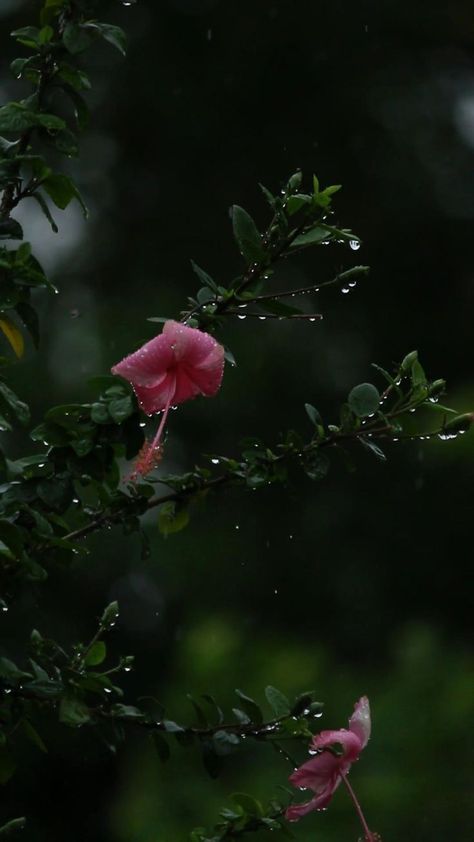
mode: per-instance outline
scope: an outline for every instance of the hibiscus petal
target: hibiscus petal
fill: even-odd
[[[359,737],[351,730],[342,729],[337,730],[329,730],[323,731],[319,734],[313,737],[312,746],[315,749],[322,749],[327,748],[336,743],[341,745],[344,753],[341,760],[352,762],[357,759],[363,746]]]
[[[343,761],[343,757],[337,757],[330,752],[326,751],[313,757],[293,772],[289,779],[293,786],[301,788],[307,788],[317,793],[327,785],[328,781],[337,776]]]
[[[337,777],[334,781],[328,782],[327,786],[318,794],[308,802],[288,807],[285,813],[285,818],[289,821],[296,821],[310,812],[314,810],[322,810],[329,804],[335,791],[341,782],[341,778]]]
[[[221,347],[211,335],[198,329],[189,327],[173,320],[169,320],[165,323],[162,334],[173,352],[176,363],[184,361],[190,366],[197,365],[203,361],[215,346]]]
[[[170,344],[164,334],[160,335],[151,340],[135,352],[126,357],[112,368],[112,373],[119,375],[134,385],[150,387],[159,385],[165,378],[168,370],[173,364],[174,358]]]
[[[371,720],[369,700],[365,695],[358,700],[354,707],[354,712],[349,721],[349,727],[351,732],[357,736],[361,744],[361,748],[364,748],[367,744],[370,737],[371,729]]]
[[[189,376],[186,368],[183,364],[176,368],[176,389],[172,404],[179,404],[187,400],[195,397],[201,393],[199,386],[195,384]]]
[[[140,386],[135,383],[132,384],[139,403],[144,412],[151,415],[164,410],[169,401],[172,405],[175,401],[176,383],[176,376],[170,371],[157,386],[150,387]]]

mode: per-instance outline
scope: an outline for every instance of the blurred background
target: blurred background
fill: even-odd
[[[371,274],[346,296],[335,288],[302,304],[324,314],[323,323],[227,321],[223,338],[238,360],[214,401],[196,400],[173,414],[163,471],[185,471],[204,452],[235,454],[244,435],[259,435],[272,446],[288,427],[311,434],[303,403],[312,402],[329,420],[354,384],[375,378],[371,361],[389,368],[416,347],[430,378],[446,377],[452,403],[460,411],[473,410],[474,210],[474,8],[467,0],[401,3],[390,0],[311,0],[141,0],[135,5],[106,2],[100,18],[124,26],[131,42],[127,61],[105,45],[87,55],[93,81],[91,123],[83,138],[80,161],[65,164],[78,178],[92,215],[87,224],[75,208],[62,215],[56,237],[33,204],[22,203],[21,222],[62,294],[41,300],[44,344],[13,369],[12,381],[32,405],[36,422],[49,405],[90,398],[88,381],[157,333],[147,316],[175,316],[198,287],[189,262],[191,257],[225,284],[242,266],[231,235],[228,208],[233,202],[245,206],[263,227],[268,217],[258,181],[275,192],[295,169],[344,186],[335,203],[337,221],[363,238],[360,252],[341,246],[307,252],[279,270],[275,283],[304,286],[361,262],[371,265]],[[68,642],[90,638],[102,607],[113,598],[121,602],[121,620],[110,642],[116,652],[137,654],[126,701],[151,693],[162,700],[171,718],[193,720],[186,693],[212,693],[229,710],[235,686],[263,700],[263,687],[271,682],[290,695],[314,688],[325,705],[322,727],[343,727],[358,696],[368,693],[373,709],[373,738],[351,778],[371,823],[386,842],[472,840],[472,652],[468,650],[474,437],[391,446],[385,466],[365,452],[353,452],[359,470],[351,474],[335,460],[329,478],[318,484],[297,476],[291,486],[247,493],[237,490],[209,499],[185,531],[164,541],[151,514],[152,557],[142,562],[137,541],[114,531],[88,539],[93,552],[70,572],[57,572],[39,594],[2,621],[2,641],[12,654],[24,651],[26,627]],[[146,738],[130,739],[116,757],[87,733],[51,728],[49,758],[31,752],[23,771],[3,789],[9,815],[29,815],[24,840],[86,842],[179,842],[197,825],[211,825],[232,791],[243,790],[267,800],[292,770],[270,747],[250,747],[230,759],[217,782],[206,777],[196,750],[176,748],[168,765],[162,767]],[[328,812],[311,815],[294,829],[301,842],[356,840],[361,831],[345,793],[339,790]],[[3,0],[0,9],[2,57],[1,100],[20,95],[7,64],[18,52],[8,36],[12,28],[32,23],[37,3]],[[6,446],[24,451],[24,441],[7,442]]]

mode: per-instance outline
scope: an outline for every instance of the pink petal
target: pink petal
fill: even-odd
[[[176,363],[185,362],[190,366],[197,365],[203,361],[214,348],[216,346],[220,347],[215,339],[209,334],[198,329],[189,327],[173,320],[168,320],[164,326],[162,336],[166,338],[167,343],[173,352]]]
[[[293,772],[289,779],[293,786],[303,788],[311,789],[317,793],[331,779],[337,776],[344,758],[337,757],[329,751],[326,751],[313,757]]]
[[[175,403],[176,382],[176,378],[172,371],[164,376],[164,379],[156,386],[150,387],[140,386],[134,383],[132,384],[139,403],[144,412],[151,415],[165,409],[169,400],[171,404]]]
[[[323,731],[319,734],[314,736],[311,744],[314,749],[324,749],[336,743],[342,745],[344,753],[340,762],[348,761],[350,763],[357,759],[362,749],[361,739],[351,730],[343,729],[339,730],[331,730]]]
[[[288,807],[285,813],[285,818],[289,821],[297,821],[303,816],[314,810],[320,810],[325,808],[330,802],[335,791],[341,782],[341,778],[338,776],[333,780],[331,780],[323,790],[308,802],[297,805],[292,805]]]
[[[173,365],[174,357],[170,344],[165,335],[161,334],[148,342],[135,352],[126,357],[112,368],[112,372],[121,376],[135,386],[143,386],[150,387],[158,385],[164,378],[169,368]]]
[[[198,385],[193,381],[189,375],[187,367],[183,364],[180,364],[176,369],[176,390],[173,399],[173,404],[176,405],[193,398],[202,393]]]
[[[361,744],[361,748],[365,748],[370,737],[371,729],[371,720],[369,700],[365,695],[358,700],[354,707],[354,712],[349,721],[349,727],[351,732],[357,736]]]

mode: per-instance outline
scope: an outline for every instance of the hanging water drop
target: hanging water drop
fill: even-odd
[[[360,247],[360,241],[355,239],[353,239],[349,241],[349,245],[352,250],[358,250]]]
[[[246,315],[243,315],[239,314],[238,317],[239,319],[244,320],[246,317]]]
[[[211,460],[212,464],[217,465],[219,464],[219,458],[212,458]]]
[[[350,292],[349,287],[342,287],[341,292],[344,294],[346,294]]]

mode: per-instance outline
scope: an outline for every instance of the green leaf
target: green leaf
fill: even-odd
[[[22,103],[16,102],[11,102],[0,108],[0,132],[19,133],[23,132],[37,125],[37,115],[25,107]]]
[[[17,684],[26,678],[32,678],[31,674],[19,669],[15,663],[4,657],[0,657],[0,678],[4,679],[9,683],[15,685]]]
[[[120,27],[103,23],[94,23],[94,28],[98,29],[102,38],[113,46],[124,56],[126,55],[127,41],[126,34]]]
[[[119,616],[119,605],[117,601],[113,601],[105,608],[100,620],[100,624],[104,629],[108,629],[114,626]]]
[[[329,471],[330,465],[329,455],[318,449],[306,455],[303,463],[304,471],[311,480],[318,481],[326,477]]]
[[[370,439],[365,437],[359,437],[360,442],[366,449],[370,451],[381,461],[386,461],[386,456],[379,446]]]
[[[308,403],[305,403],[305,409],[308,416],[310,420],[316,427],[323,426],[323,422],[319,412],[314,406]]]
[[[79,727],[91,721],[91,716],[86,704],[76,697],[67,695],[61,699],[59,710],[59,721],[62,723],[71,727]]]
[[[187,526],[189,522],[189,513],[186,507],[178,507],[175,502],[171,501],[161,505],[158,517],[158,524],[160,532],[166,537],[171,534],[179,532]]]
[[[239,735],[223,730],[219,730],[214,733],[212,739],[213,745],[215,752],[218,756],[226,756],[232,753],[240,743]]]
[[[157,752],[158,756],[162,762],[166,762],[170,756],[170,750],[169,745],[164,735],[157,730],[152,732],[151,737],[152,741]]]
[[[411,376],[412,384],[414,388],[427,385],[427,380],[426,375],[422,366],[418,359],[415,359],[411,367]]]
[[[57,173],[53,173],[44,180],[41,185],[48,194],[56,206],[64,210],[74,198],[80,203],[85,218],[87,217],[88,211],[76,186],[72,180],[66,175]]]
[[[379,409],[380,397],[379,391],[373,384],[367,383],[363,383],[354,387],[349,394],[348,399],[348,403],[351,409],[357,417],[364,418],[374,414]]]
[[[35,347],[38,348],[40,336],[39,331],[39,321],[37,313],[33,306],[28,302],[20,302],[16,305],[15,309],[31,336]]]
[[[291,216],[298,212],[302,207],[310,205],[312,202],[312,196],[305,194],[294,194],[287,199],[286,205],[286,209],[289,216]]]
[[[0,239],[10,239],[23,240],[23,231],[21,225],[14,219],[10,217],[7,219],[0,222]]]
[[[246,814],[258,818],[260,818],[265,814],[261,803],[252,796],[245,793],[238,792],[231,795],[232,800],[242,808]]]
[[[179,725],[175,722],[170,720],[164,719],[162,722],[166,732],[171,733],[182,733],[185,729]]]
[[[75,55],[89,48],[93,42],[97,34],[91,27],[87,27],[74,22],[70,22],[65,27],[63,35],[63,42],[65,47],[71,54]]]
[[[29,720],[23,718],[22,723],[22,728],[24,733],[30,742],[34,744],[42,753],[48,753],[47,748],[43,740],[40,735],[36,729]]]
[[[258,704],[250,697],[249,697],[240,690],[236,688],[235,693],[239,698],[243,709],[252,722],[258,725],[263,724],[263,717],[262,712]]]
[[[43,196],[40,193],[36,192],[31,195],[38,203],[43,213],[47,219],[54,233],[58,233],[59,230],[57,225],[52,216],[48,206]]]
[[[120,704],[115,704],[111,709],[111,714],[121,719],[135,720],[144,718],[144,713],[138,708],[136,706]]]
[[[7,783],[13,775],[16,769],[16,762],[8,747],[4,746],[0,746],[0,785],[3,785]],[[5,833],[5,828],[2,828],[2,833]]]
[[[15,30],[11,32],[11,36],[15,38],[20,43],[26,46],[33,48],[37,47],[39,44],[39,28],[31,26],[27,26]]]
[[[128,396],[111,401],[108,405],[108,411],[114,422],[118,424],[122,423],[126,419],[130,417],[135,412],[134,404],[131,396],[127,395]]]
[[[257,262],[258,263],[265,261],[266,256],[263,248],[260,234],[252,218],[244,209],[237,205],[232,206],[232,220],[234,236],[240,251],[245,260],[249,263]]]
[[[21,817],[12,820],[8,822],[0,828],[0,836],[7,837],[19,830],[23,830],[26,825],[26,817]]]
[[[191,259],[191,265],[193,270],[203,285],[209,287],[214,293],[218,294],[218,286],[209,274],[204,270],[196,263]]]
[[[24,541],[22,533],[18,527],[3,518],[0,522],[0,540],[12,553],[16,557],[20,557],[23,550]]]
[[[290,712],[290,703],[286,696],[274,686],[268,685],[265,690],[265,695],[268,702],[272,708],[276,716],[276,717],[287,716]]]
[[[19,399],[15,393],[2,381],[0,379],[0,403],[2,399],[9,409],[14,413],[18,420],[22,425],[26,425],[29,423],[31,415],[28,405]]]
[[[301,234],[294,239],[290,247],[299,247],[315,245],[328,240],[332,238],[327,228],[316,226],[314,228]]]
[[[96,666],[100,664],[105,660],[107,651],[105,642],[100,640],[94,643],[94,644],[88,652],[85,658],[84,662],[87,667]]]

